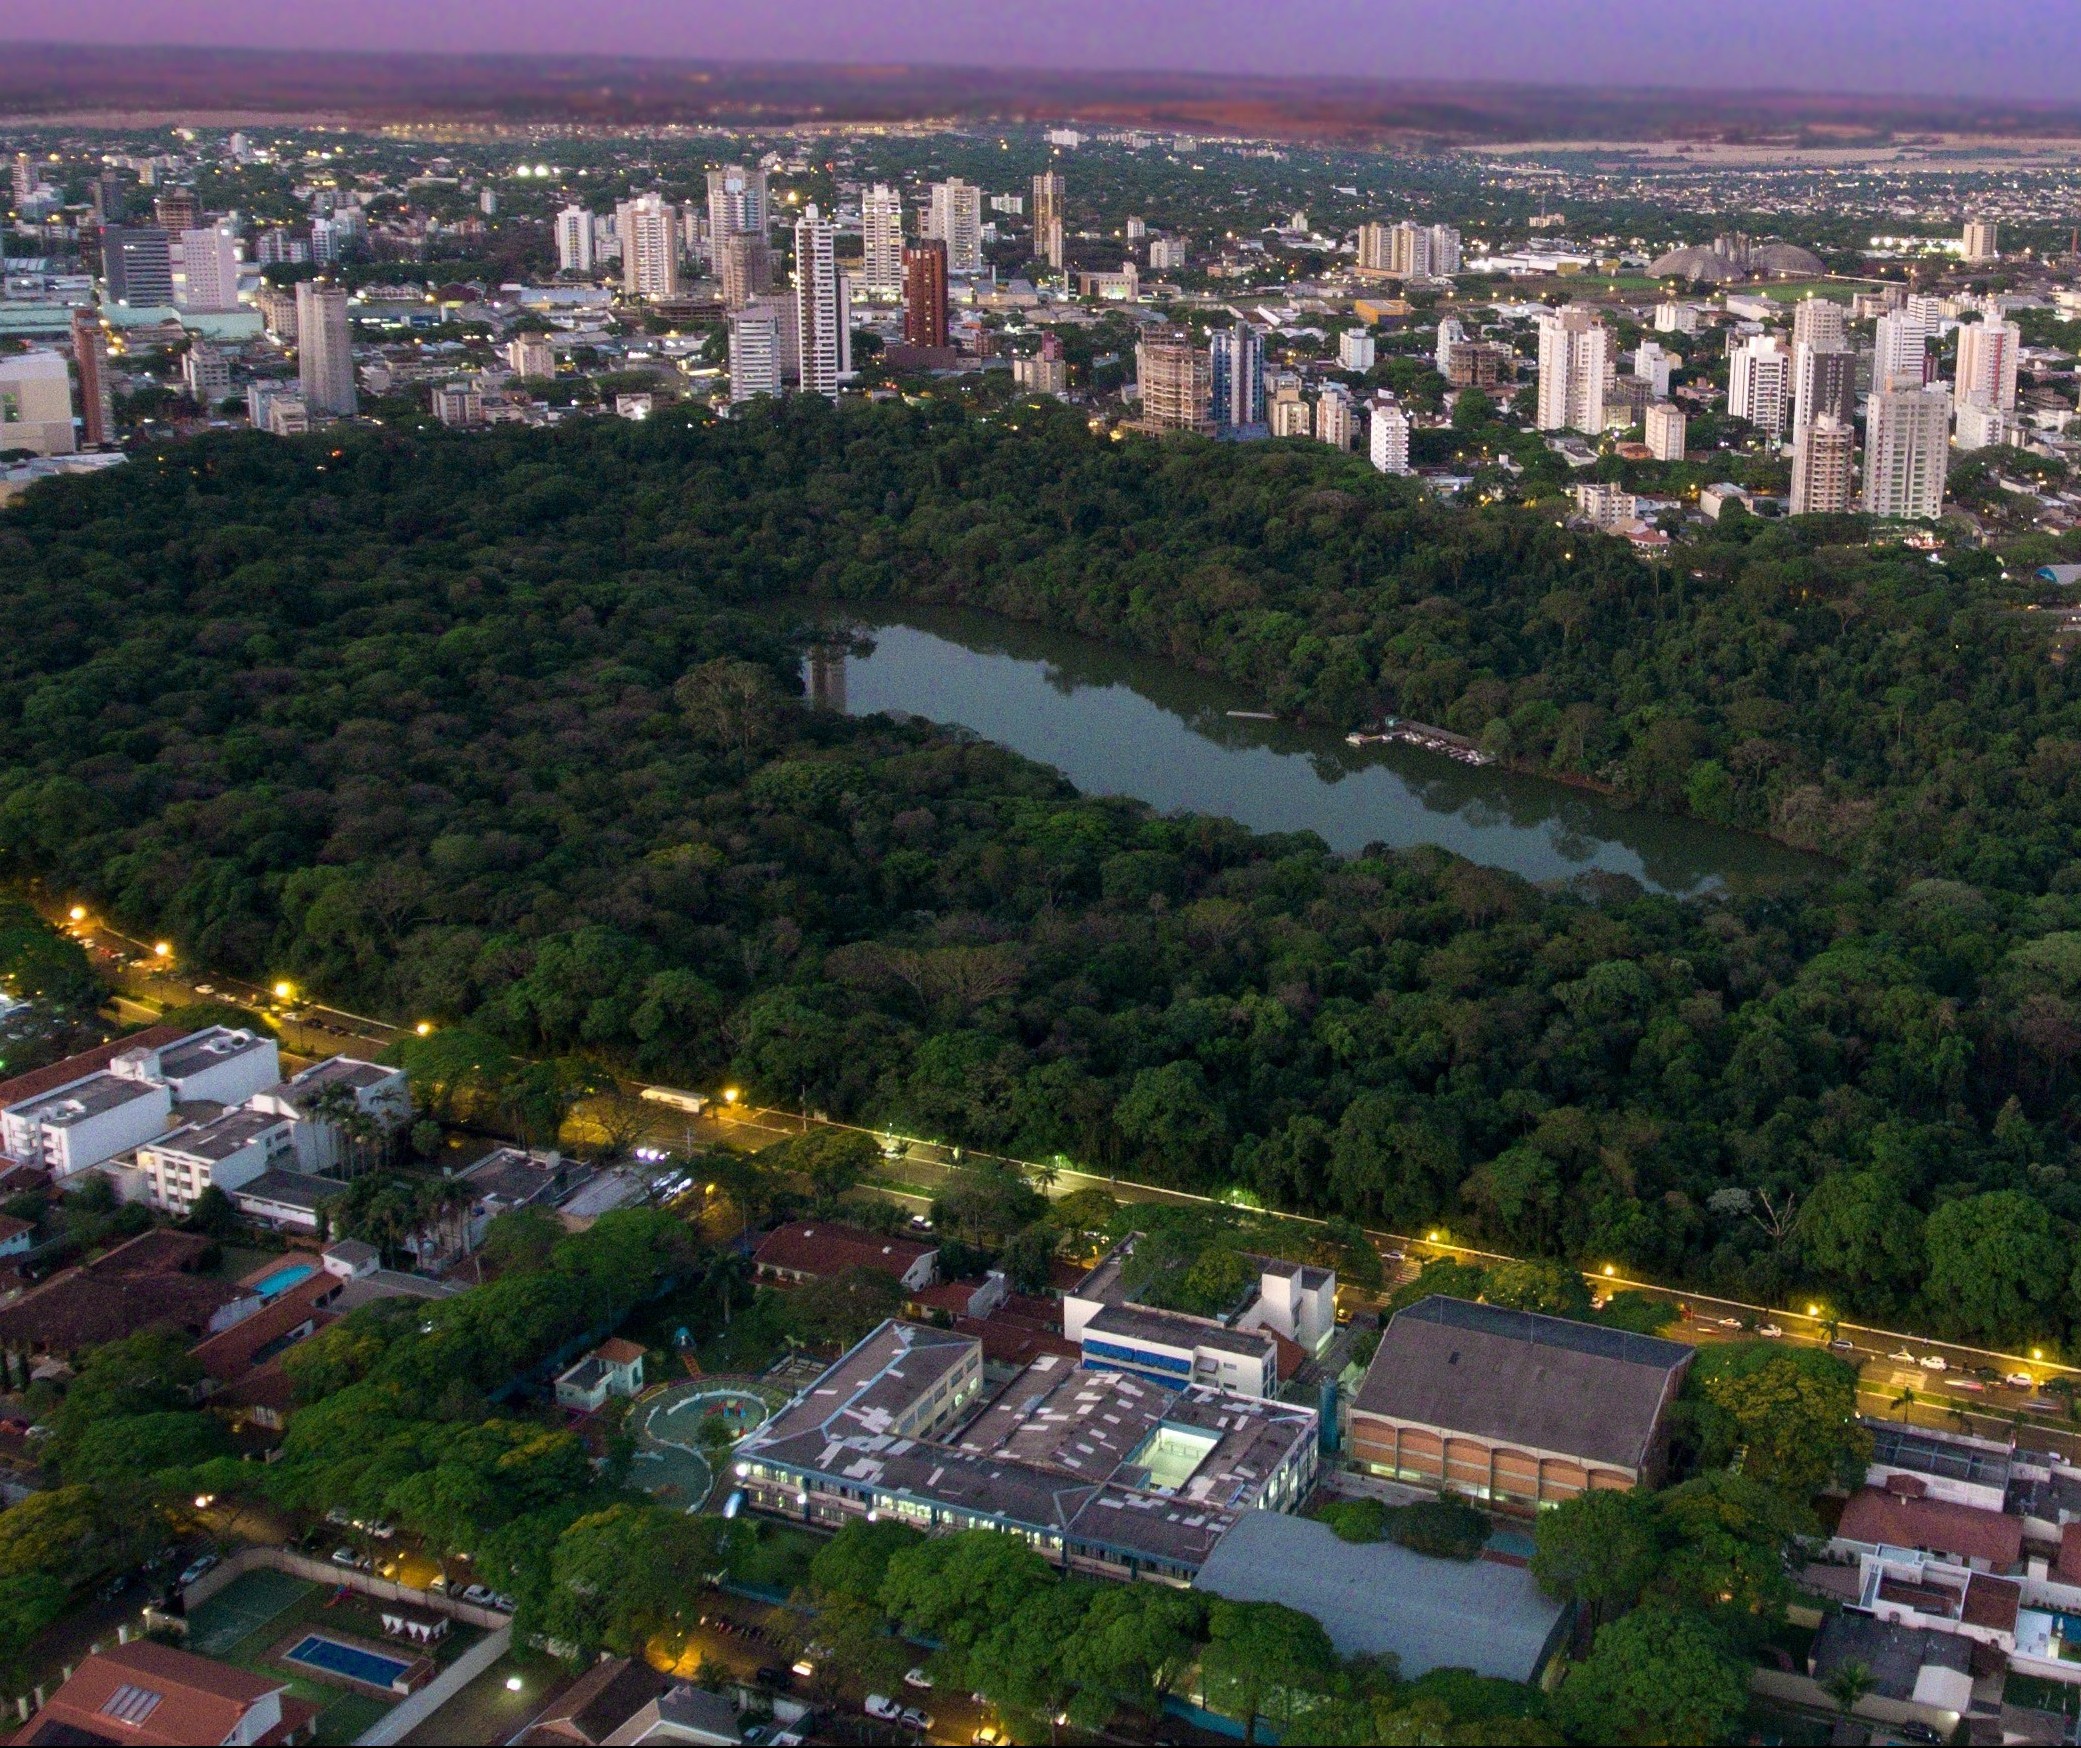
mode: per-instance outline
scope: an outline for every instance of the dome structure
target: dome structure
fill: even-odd
[[[1824,264],[1815,254],[1801,247],[1778,241],[1753,246],[1746,235],[1717,237],[1711,245],[1695,245],[1671,251],[1653,261],[1649,270],[1655,277],[1680,279],[1707,284],[1719,284],[1759,277],[1808,276],[1825,272]]]
[[[1750,255],[1749,264],[1752,272],[1774,276],[1812,276],[1825,272],[1825,265],[1819,257],[1807,249],[1784,242],[1773,242],[1757,246]]]

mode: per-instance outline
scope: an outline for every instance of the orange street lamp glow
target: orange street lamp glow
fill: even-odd
[[[726,1104],[734,1105],[739,1097],[739,1089],[733,1087],[724,1089],[723,1096]]]
[[[154,954],[160,958],[170,957],[172,952],[170,944],[162,941],[154,944]]]
[[[76,904],[71,906],[68,913],[70,920],[77,922],[83,921],[88,914],[84,906]]]
[[[433,1028],[431,1022],[421,1021],[416,1024],[415,1031],[418,1036],[423,1037],[430,1035]]]
[[[273,986],[273,994],[279,1000],[287,1000],[293,995],[293,986],[288,980],[279,980]]]
[[[1609,1264],[1603,1266],[1602,1274],[1607,1277],[1612,1277],[1616,1276],[1617,1272],[1615,1265]]]

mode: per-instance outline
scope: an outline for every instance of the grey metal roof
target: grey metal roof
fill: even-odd
[[[1237,1600],[1277,1602],[1320,1620],[1341,1656],[1393,1654],[1407,1679],[1439,1667],[1470,1667],[1480,1674],[1523,1683],[1535,1679],[1556,1637],[1564,1606],[1544,1596],[1526,1568],[1484,1560],[1464,1562],[1422,1556],[1392,1542],[1346,1543],[1320,1522],[1269,1511],[1251,1511],[1222,1539],[1194,1579],[1194,1588]]]
[[[1872,1464],[1995,1488],[2007,1488],[2013,1462],[2009,1451],[1984,1448],[1926,1433],[1902,1424],[1870,1419],[1862,1421],[1873,1435]]]
[[[1531,1449],[1639,1469],[1644,1465],[1662,1415],[1694,1350],[1683,1344],[1583,1323],[1435,1295],[1397,1313],[1389,1324],[1353,1405],[1355,1411],[1474,1435]]]
[[[166,1080],[180,1080],[249,1054],[274,1048],[274,1040],[243,1030],[218,1026],[204,1029],[163,1047],[159,1053],[158,1074]]]
[[[1277,1351],[1270,1335],[1262,1331],[1236,1331],[1205,1319],[1143,1307],[1115,1304],[1094,1313],[1085,1326],[1087,1332],[1191,1350],[1201,1348],[1264,1359]]]
[[[288,1170],[271,1169],[236,1187],[231,1193],[235,1201],[256,1200],[312,1212],[345,1193],[346,1185],[340,1181]],[[343,1246],[360,1241],[342,1240],[330,1247],[333,1252],[344,1254]],[[376,1254],[372,1247],[364,1247],[366,1256],[372,1258]]]
[[[8,1108],[16,1114],[53,1127],[64,1127],[140,1099],[164,1097],[163,1088],[153,1083],[135,1081],[103,1070]]]
[[[172,1131],[149,1144],[152,1151],[215,1163],[236,1154],[264,1135],[284,1128],[288,1120],[278,1115],[236,1108],[213,1120]]]

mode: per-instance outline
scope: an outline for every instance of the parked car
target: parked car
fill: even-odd
[[[789,1671],[778,1666],[769,1665],[758,1668],[755,1672],[754,1679],[756,1684],[763,1687],[782,1689],[789,1687],[792,1679]]]
[[[1828,1345],[1831,1350],[1841,1352],[1853,1351],[1854,1343],[1847,1337],[1838,1336],[1830,1341]]]
[[[933,1688],[933,1681],[922,1667],[913,1667],[905,1673],[902,1679],[905,1685],[916,1690],[929,1691]]]
[[[492,1598],[491,1605],[495,1610],[510,1615],[517,1611],[517,1602],[505,1593],[494,1593]]]
[[[368,1534],[379,1539],[389,1540],[396,1535],[395,1526],[381,1520],[375,1520],[362,1526]]]
[[[1758,1327],[1757,1334],[1762,1337],[1769,1339],[1781,1339],[1784,1333],[1782,1328],[1774,1323],[1766,1323]]]
[[[894,1700],[880,1694],[870,1694],[865,1699],[863,1708],[866,1714],[883,1721],[895,1722],[902,1718],[903,1710]]]
[[[177,1586],[184,1588],[197,1581],[219,1563],[219,1557],[213,1553],[203,1553],[190,1562],[181,1572],[176,1581]]]
[[[494,1601],[494,1593],[486,1586],[480,1583],[472,1583],[461,1592],[461,1599],[471,1605],[481,1607],[491,1607]]]
[[[2035,1388],[2035,1380],[2029,1372],[2018,1371],[2006,1375],[2002,1381],[2010,1387],[2027,1390]]]
[[[344,1569],[355,1570],[368,1570],[371,1564],[367,1557],[351,1547],[342,1546],[334,1549],[330,1557],[332,1563]]]
[[[1916,1356],[1909,1350],[1904,1347],[1888,1356],[1891,1360],[1905,1364],[1916,1364]]]
[[[900,1721],[906,1728],[921,1734],[928,1734],[934,1728],[934,1718],[928,1713],[916,1708],[904,1708],[900,1714]]]
[[[809,1658],[805,1656],[796,1660],[791,1666],[791,1673],[795,1676],[806,1680],[814,1677],[816,1669],[815,1663]]]
[[[355,1522],[350,1512],[345,1507],[332,1507],[325,1514],[325,1521],[337,1527],[352,1527]]]
[[[1948,1371],[1948,1362],[1940,1356],[1928,1355],[1919,1359],[1918,1364],[1921,1368],[1936,1373]]]
[[[1733,1317],[1723,1317],[1716,1320],[1718,1326],[1725,1329],[1738,1330],[1744,1328],[1741,1319]]]

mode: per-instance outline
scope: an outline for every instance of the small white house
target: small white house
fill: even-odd
[[[584,1357],[557,1378],[554,1392],[559,1406],[578,1412],[594,1412],[611,1396],[633,1397],[643,1390],[645,1349],[638,1343],[614,1337]]]

